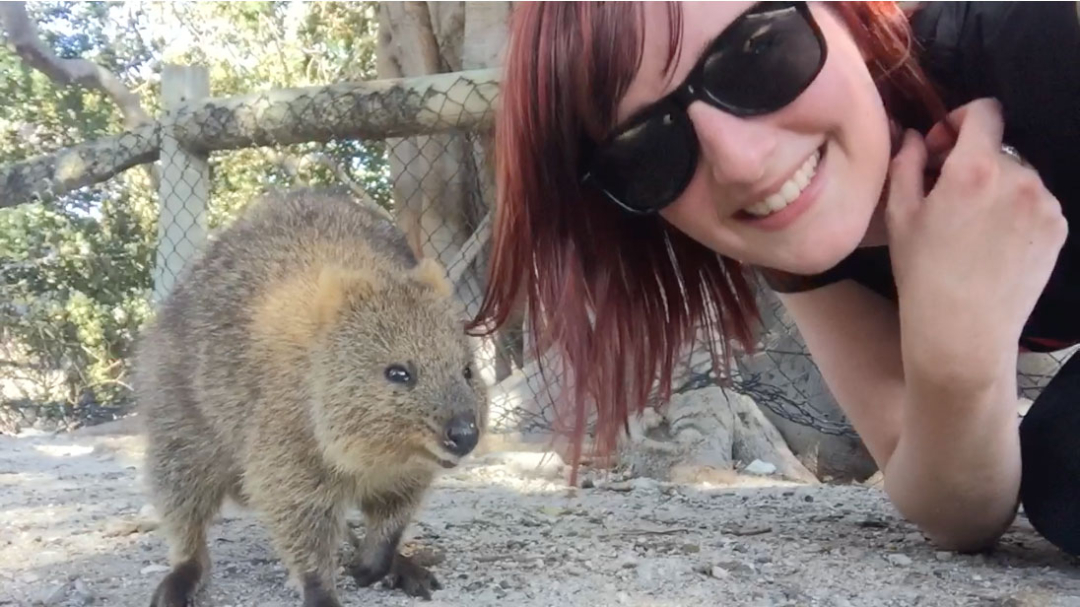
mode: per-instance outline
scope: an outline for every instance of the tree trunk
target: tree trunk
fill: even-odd
[[[456,281],[456,293],[468,318],[476,314],[482,299],[491,211],[493,207],[494,182],[490,159],[490,129],[484,128],[471,131],[452,132],[387,140],[398,223],[424,255],[438,259]],[[451,71],[493,68],[499,65],[511,6],[506,2],[385,2],[380,4],[380,31],[378,51],[378,73],[381,78],[411,77]],[[482,374],[491,384],[509,376],[511,369],[497,339],[485,339],[480,344]]]

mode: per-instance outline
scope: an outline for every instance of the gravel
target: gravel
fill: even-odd
[[[898,518],[877,485],[804,485],[782,482],[757,470],[723,485],[665,483],[649,479],[594,479],[589,489],[567,488],[560,461],[534,453],[499,453],[478,456],[440,481],[410,532],[406,547],[427,557],[444,587],[427,603],[381,587],[359,588],[345,575],[338,582],[346,606],[467,605],[471,607],[599,605],[656,607],[677,605],[870,607],[922,605],[1080,607],[1080,565],[1041,540],[1021,517],[993,553],[966,556],[934,549],[913,526]],[[166,548],[141,492],[139,472],[142,442],[117,423],[115,433],[104,429],[56,436],[0,437],[0,606],[144,605],[167,568]],[[299,595],[285,584],[285,572],[267,543],[267,535],[250,513],[229,506],[211,529],[212,578],[200,605],[231,606],[300,607]]]

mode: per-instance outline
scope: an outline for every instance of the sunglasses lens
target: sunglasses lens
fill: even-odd
[[[727,106],[747,114],[757,114],[775,111],[792,102],[815,78],[821,66],[824,52],[816,32],[811,24],[796,8],[788,6],[771,10],[766,2],[764,11],[750,15],[734,24],[707,58],[703,68],[703,85],[707,93]]]
[[[593,159],[591,170],[593,177],[600,182],[609,195],[617,198],[620,203],[637,211],[646,212],[670,202],[684,189],[696,167],[696,139],[686,114],[675,107],[660,108],[647,119],[623,131]]]
[[[793,102],[816,77],[824,62],[825,48],[817,30],[803,10],[789,3],[770,2],[733,23],[706,53],[697,82],[701,90],[693,91],[694,97],[711,97],[713,105],[739,115],[753,115],[774,112]],[[590,167],[591,178],[610,196],[623,205],[639,212],[652,212],[667,205],[681,194],[696,170],[698,142],[688,116],[674,101],[666,101],[652,110],[647,117],[624,129],[597,152]]]

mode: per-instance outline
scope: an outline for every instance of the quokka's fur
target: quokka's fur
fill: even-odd
[[[474,447],[488,420],[487,395],[483,381],[472,371],[473,355],[441,266],[428,259],[417,261],[403,234],[391,222],[336,192],[302,190],[265,196],[213,240],[176,285],[139,340],[134,371],[135,392],[147,436],[146,469],[150,493],[169,543],[173,568],[156,589],[151,605],[165,607],[188,605],[207,577],[210,565],[206,529],[227,496],[257,511],[306,606],[338,606],[335,575],[347,510],[357,505],[365,515],[366,531],[358,559],[347,568],[362,586],[384,578],[411,595],[427,597],[440,585],[432,574],[399,553],[400,537],[440,469],[453,466]]]

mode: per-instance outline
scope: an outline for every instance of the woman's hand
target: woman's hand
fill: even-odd
[[[1012,371],[1021,330],[1048,280],[1068,231],[1059,202],[1047,191],[1037,173],[1001,152],[1003,123],[998,103],[989,99],[980,99],[955,110],[946,120],[957,134],[954,146],[947,125],[938,124],[923,141],[917,133],[908,132],[891,168],[886,218],[892,262],[898,290],[905,372],[940,387],[981,389]],[[942,160],[940,176],[925,196],[924,172],[928,163]]]

